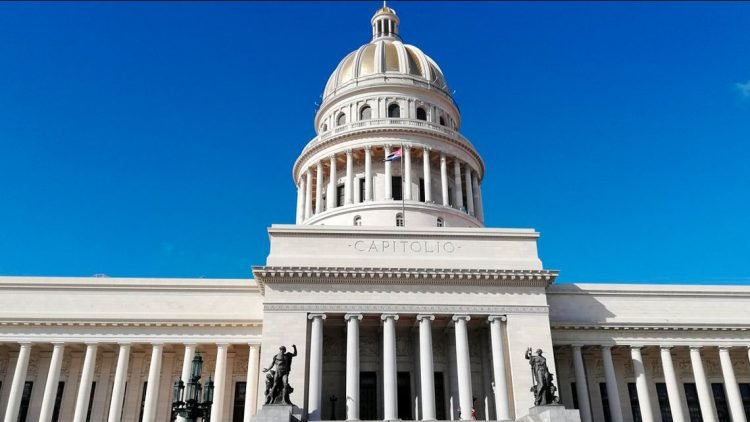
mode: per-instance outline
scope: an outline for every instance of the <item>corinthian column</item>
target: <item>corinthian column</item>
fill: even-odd
[[[85,422],[90,395],[96,360],[97,344],[89,343],[87,345],[79,388],[75,408],[73,420],[75,422]]]
[[[465,171],[465,177],[466,195],[467,209],[468,213],[473,216],[475,215],[475,211],[473,193],[472,182],[472,178],[471,176],[472,170],[467,163]]]
[[[146,392],[144,404],[143,421],[146,422],[154,422],[156,415],[156,409],[158,401],[158,397],[162,362],[162,356],[163,344],[152,344],[152,353],[149,370],[148,379],[146,386]]]
[[[435,396],[432,336],[432,329],[431,322],[436,318],[432,315],[418,315],[417,320],[419,323],[419,344],[420,366],[420,375],[422,399],[422,420],[426,420],[431,421],[436,419]]]
[[[243,422],[250,422],[256,411],[258,390],[259,366],[259,354],[260,345],[251,343],[249,346],[248,371],[246,389],[246,406],[244,410],[244,415]]]
[[[26,343],[20,343],[20,348],[17,360],[5,415],[4,422],[16,422],[20,407],[23,389],[25,384],[29,360],[31,348],[31,343],[24,342]]]
[[[64,343],[53,343],[53,350],[46,382],[42,404],[40,414],[39,422],[50,422],[52,416],[59,380],[61,366],[64,353]]]
[[[602,346],[602,357],[606,383],[607,395],[609,403],[609,409],[612,422],[622,422],[623,420],[622,410],[620,402],[615,370],[610,346]]]
[[[507,320],[507,316],[489,316],[492,355],[494,386],[494,391],[496,411],[496,416],[499,421],[511,421],[510,409],[505,361],[505,350],[502,326],[503,322]]]
[[[316,195],[315,214],[320,214],[323,210],[323,203],[322,199],[323,187],[323,167],[322,162],[318,161],[316,168]]]
[[[110,403],[108,422],[119,422],[123,403],[128,370],[130,350],[130,344],[120,344],[112,395]]]
[[[317,421],[321,420],[322,404],[321,406],[322,390],[322,363],[323,341],[323,321],[327,316],[324,314],[311,314],[307,317],[311,320],[311,327],[309,379],[308,408],[308,421]]]
[[[214,380],[215,389],[214,392],[214,401],[211,410],[210,420],[215,421],[224,420],[224,396],[226,392],[225,384],[227,365],[227,352],[230,344],[222,343],[217,344],[216,361]]]
[[[371,146],[367,145],[365,148],[365,197],[363,201],[373,201],[372,188],[372,174],[371,170],[372,164],[371,165],[372,157],[372,153]]]
[[[729,407],[733,422],[746,422],[746,418],[744,412],[744,408],[738,385],[734,372],[728,346],[723,346],[719,348],[719,354],[722,371],[723,374]]]
[[[690,347],[690,355],[698,396],[702,418],[704,422],[717,422],[715,407],[713,400],[711,388],[706,377],[702,363],[700,351],[700,347]]]
[[[473,397],[471,381],[471,374],[469,348],[468,341],[468,329],[467,324],[470,319],[469,315],[454,315],[453,319],[455,325],[456,356],[458,379],[460,414],[461,420],[472,420]]]
[[[345,198],[345,204],[349,205],[353,203],[353,153],[352,149],[346,149],[346,167],[345,190],[344,194]]]
[[[337,184],[337,164],[335,154],[330,156],[329,181],[327,200],[327,210],[331,210],[337,207],[337,194],[336,190]]]
[[[307,169],[305,173],[305,201],[304,216],[305,220],[309,219],[312,215],[312,173],[310,169]]]
[[[426,203],[432,203],[431,173],[430,152],[429,147],[425,147],[423,153],[423,176],[424,180],[425,200]]]
[[[441,151],[440,156],[441,185],[442,203],[445,206],[449,206],[450,202],[448,192],[448,184],[447,163],[447,159],[445,153]]]
[[[464,208],[463,199],[463,193],[461,181],[461,166],[459,160],[456,158],[454,158],[454,180],[455,188],[454,193],[455,201],[454,201],[456,208],[460,210]]]
[[[582,346],[578,345],[572,345],[576,384],[576,391],[578,399],[580,416],[582,422],[592,422],[592,418],[588,388],[582,352]]]
[[[363,318],[362,314],[353,313],[344,315],[347,325],[346,373],[346,419],[350,421],[353,420],[359,420],[360,395],[359,390],[360,357],[359,350],[359,321]]]
[[[669,402],[673,422],[686,422],[686,421],[681,402],[679,390],[680,386],[674,368],[670,347],[662,346],[660,349],[660,353]]]
[[[636,346],[631,346],[631,355],[638,399],[641,412],[642,422],[654,422],[653,412],[648,390],[648,383],[640,347]]]
[[[392,178],[391,161],[384,161],[384,171],[385,175],[384,184],[384,200],[393,200],[392,189]],[[390,145],[384,145],[384,159],[390,155]]]
[[[404,162],[404,183],[405,187],[404,192],[404,200],[413,200],[412,189],[412,181],[411,150],[411,146],[405,145],[402,150]]]
[[[398,419],[397,379],[396,352],[396,337],[395,322],[399,317],[395,314],[384,314],[380,316],[383,321],[383,368],[384,390],[384,420],[394,420]]]

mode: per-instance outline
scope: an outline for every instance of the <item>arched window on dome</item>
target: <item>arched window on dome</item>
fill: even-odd
[[[397,103],[393,103],[388,106],[388,110],[387,110],[389,119],[390,118],[400,118],[400,108],[398,104]]]
[[[443,116],[440,116],[439,120],[439,124],[442,126],[445,126],[446,125],[445,120]]]
[[[443,227],[445,226],[444,219],[442,217],[438,217],[437,220],[437,227]]]
[[[416,111],[416,116],[417,120],[427,121],[427,114],[425,109],[421,107],[418,107]]]
[[[338,115],[336,122],[337,122],[337,126],[341,126],[345,124],[346,124],[346,114],[342,113]]]
[[[353,225],[356,226],[362,226],[362,220],[361,216],[357,215],[353,218]]]
[[[370,106],[364,105],[360,110],[360,120],[367,120],[371,119],[372,115],[372,110]]]
[[[326,132],[328,129],[328,127],[326,123],[323,123],[321,126],[321,132]]]
[[[397,213],[396,216],[396,226],[399,227],[403,227],[404,225],[404,218],[402,213]]]

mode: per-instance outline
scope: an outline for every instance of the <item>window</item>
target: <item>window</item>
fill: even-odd
[[[58,422],[59,419],[60,409],[64,392],[65,382],[58,382],[58,385],[54,404],[52,417],[51,422]]]
[[[365,106],[360,109],[360,120],[366,120],[371,119],[372,110],[370,106]]]
[[[426,121],[427,119],[427,114],[424,108],[420,107],[418,107],[416,111],[416,118],[419,120]]]
[[[419,180],[419,201],[421,202],[425,202],[425,189],[424,180],[425,179],[421,178]]]
[[[398,419],[405,420],[412,420],[411,382],[411,376],[410,372],[397,372],[397,387]]]
[[[32,389],[33,387],[33,382],[27,381],[24,385],[22,395],[17,421],[22,422],[26,421],[30,403]]]
[[[340,113],[342,114],[339,114],[336,121],[337,121],[337,126],[340,126],[346,124],[346,116],[344,113]]]
[[[668,396],[668,392],[665,383],[656,383],[657,396],[662,422],[673,422]]]
[[[628,389],[630,401],[631,410],[633,415],[633,422],[642,422],[642,417],[640,409],[637,391],[635,383],[628,383]]]
[[[729,410],[723,383],[712,383],[711,386],[712,390],[718,418],[718,422],[730,422]]]
[[[444,220],[442,217],[438,217],[437,220],[437,227],[445,227]]]
[[[143,387],[141,401],[140,410],[138,422],[142,422],[143,420],[144,409],[145,405],[145,401],[147,389],[147,382],[143,382]]]
[[[396,226],[399,227],[403,227],[404,225],[404,218],[402,213],[397,213],[396,216]]]
[[[233,413],[232,422],[243,422],[244,418],[244,411],[246,400],[246,382],[235,382],[235,390],[233,406]]]
[[[328,128],[327,124],[324,123],[321,127],[321,132],[324,132],[328,130]]]
[[[445,121],[444,117],[441,116],[439,119],[439,124],[443,126],[445,126]]]
[[[445,385],[443,372],[434,372],[434,390],[435,394],[436,414],[436,419],[442,421],[447,420],[446,415],[445,392]]]
[[[361,216],[358,215],[354,217],[353,221],[353,225],[356,226],[362,226],[362,220]]]
[[[94,401],[94,397],[96,389],[96,382],[92,382],[91,390],[90,391],[89,402],[87,411],[86,422],[90,422],[91,420],[91,414]]]
[[[376,372],[360,372],[360,420],[377,420],[377,411],[378,407],[377,392],[377,376]]]
[[[750,418],[750,383],[739,383],[740,394],[742,399],[743,404],[746,416]]]
[[[359,202],[364,202],[366,198],[365,197],[365,177],[358,179],[359,181],[358,183],[359,187]]]
[[[606,383],[599,383],[600,395],[601,400],[602,404],[602,408],[604,417],[604,422],[611,422],[611,414],[609,401]]]
[[[688,408],[689,418],[691,422],[702,422],[702,417],[700,409],[700,405],[697,392],[696,385],[695,383],[684,383],[685,396]]]
[[[392,179],[392,196],[394,200],[402,200],[403,197],[402,192],[403,192],[402,185],[402,178],[399,176],[393,176]]]
[[[398,104],[394,103],[390,105],[389,106],[387,111],[388,113],[388,117],[391,118],[400,118],[400,108]]]
[[[336,199],[336,206],[339,207],[343,205],[344,205],[344,201],[345,189],[344,191],[345,186],[343,185],[339,185],[336,189],[337,196]]]

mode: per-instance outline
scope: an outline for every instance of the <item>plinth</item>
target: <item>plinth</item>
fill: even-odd
[[[546,406],[536,406],[529,409],[529,414],[518,419],[517,422],[581,422],[579,410],[566,409],[563,405],[548,405]]]

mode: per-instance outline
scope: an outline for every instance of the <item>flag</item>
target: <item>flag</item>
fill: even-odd
[[[384,162],[389,161],[394,161],[400,159],[402,156],[402,150],[400,147],[399,149],[392,152],[383,160]]]

